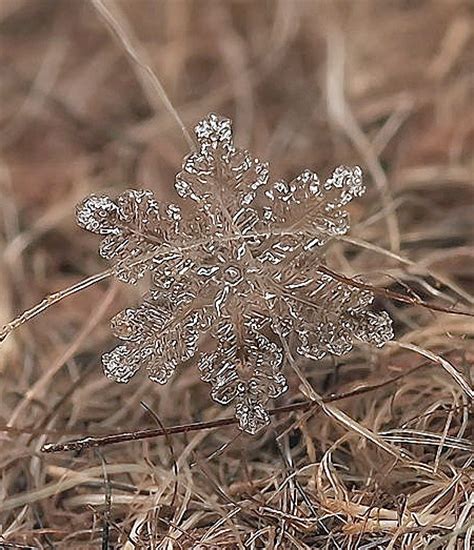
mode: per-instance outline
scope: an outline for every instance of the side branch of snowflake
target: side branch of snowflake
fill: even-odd
[[[164,385],[181,364],[195,358],[202,380],[211,384],[211,398],[223,405],[233,403],[241,429],[253,434],[270,422],[266,404],[286,391],[287,385],[283,370],[285,356],[282,344],[283,337],[294,343],[295,352],[309,359],[320,359],[328,354],[343,355],[358,341],[380,347],[393,336],[390,316],[385,312],[375,313],[371,308],[374,297],[370,292],[346,285],[318,271],[322,251],[334,237],[348,233],[349,219],[345,205],[365,192],[360,167],[339,166],[323,183],[313,172],[306,170],[291,182],[269,180],[269,166],[234,145],[230,119],[211,114],[195,127],[198,149],[186,157],[175,183],[177,193],[190,207],[159,203],[149,190],[128,190],[114,199],[107,196],[90,195],[77,206],[77,220],[80,226],[101,236],[100,254],[112,263],[116,278],[133,285],[149,271],[151,286],[137,309],[127,308],[112,320],[113,333],[123,342],[102,358],[105,375],[118,382],[127,382],[142,367],[153,381]]]

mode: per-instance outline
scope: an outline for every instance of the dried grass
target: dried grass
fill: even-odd
[[[466,0],[405,2],[193,1],[74,2],[41,0],[4,0],[0,5],[1,112],[0,157],[0,325],[39,302],[46,296],[105,269],[95,253],[95,241],[74,226],[73,207],[89,191],[119,192],[127,187],[144,184],[162,198],[173,197],[172,180],[187,146],[176,118],[187,128],[212,109],[235,119],[238,140],[272,163],[275,176],[292,176],[305,165],[324,173],[339,162],[365,163],[372,190],[353,211],[354,231],[333,248],[327,263],[348,277],[363,273],[371,284],[446,308],[469,310],[473,303],[473,208],[472,10]],[[163,389],[140,377],[123,387],[102,377],[99,355],[112,344],[107,321],[120,307],[137,299],[137,293],[104,280],[54,305],[6,339],[0,347],[0,541],[38,548],[156,548],[465,549],[472,546],[473,468],[472,380],[474,356],[472,319],[378,297],[395,319],[398,342],[379,351],[358,349],[339,364],[329,361],[297,365],[310,387],[322,397],[375,386],[336,403],[274,416],[271,430],[255,438],[242,434],[233,426],[145,440],[73,454],[41,454],[45,441],[219,419],[227,414],[212,403],[193,369],[187,368]],[[309,393],[294,374],[290,390],[275,406],[290,405]],[[398,376],[395,382],[385,385],[379,382]]]

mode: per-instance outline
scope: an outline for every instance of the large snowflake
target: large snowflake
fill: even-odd
[[[125,309],[112,320],[112,331],[123,343],[102,357],[105,375],[118,382],[126,382],[143,366],[153,381],[164,385],[181,364],[194,358],[203,380],[212,386],[211,397],[220,404],[233,403],[241,429],[253,434],[269,422],[266,404],[286,391],[287,385],[283,372],[285,341],[299,354],[307,358],[320,359],[327,354],[341,355],[350,351],[355,340],[381,346],[392,337],[391,320],[386,312],[376,313],[369,309],[374,297],[370,292],[343,284],[319,270],[321,251],[333,237],[344,235],[350,227],[345,205],[364,193],[360,167],[339,166],[324,183],[309,169],[289,183],[284,181],[270,182],[268,166],[233,144],[231,120],[211,114],[195,127],[198,149],[187,156],[175,184],[178,195],[192,206],[184,209],[175,204],[161,204],[146,190],[129,190],[116,197],[90,195],[76,208],[79,226],[103,236],[99,254],[111,261],[117,278],[133,285],[149,271],[151,283],[142,303],[135,309]]]

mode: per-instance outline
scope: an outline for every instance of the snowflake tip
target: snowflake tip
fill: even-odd
[[[112,380],[119,383],[128,383],[140,367],[136,358],[131,355],[130,351],[126,345],[116,346],[110,353],[105,353],[102,357],[102,363],[105,375]]]
[[[118,232],[114,224],[113,215],[117,214],[118,210],[117,206],[108,196],[91,194],[78,204],[76,208],[76,219],[79,226],[87,230],[97,234],[105,235]]]
[[[232,144],[233,137],[232,132],[232,121],[228,118],[211,113],[208,117],[200,121],[195,128],[195,133],[198,141],[205,150],[210,147],[214,149],[219,146],[230,147]]]
[[[246,399],[236,404],[235,411],[236,417],[239,422],[239,427],[241,430],[253,435],[255,434],[263,428],[269,425],[270,421],[270,416],[262,404],[251,399]]]

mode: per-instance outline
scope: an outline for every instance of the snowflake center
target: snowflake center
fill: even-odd
[[[223,274],[223,280],[231,286],[236,286],[242,281],[243,277],[243,272],[240,267],[235,265],[231,265],[224,269]]]

